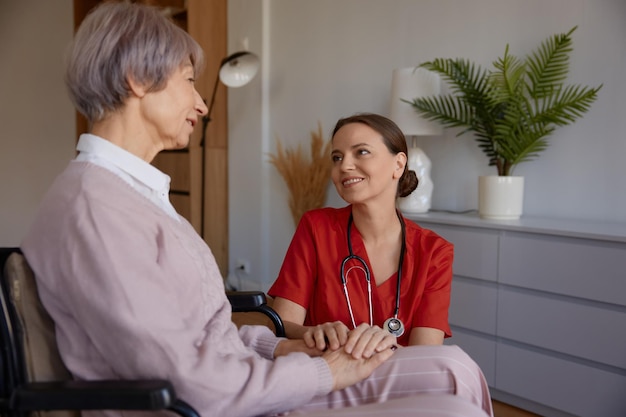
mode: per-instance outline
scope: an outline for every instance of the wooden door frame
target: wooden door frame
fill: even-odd
[[[219,267],[223,277],[227,277],[228,269],[228,136],[227,88],[218,82],[214,108],[206,132],[203,166],[202,225],[201,234],[211,249]],[[197,89],[205,100],[210,101],[221,61],[227,54],[227,0],[187,0],[188,18],[188,31],[198,41],[205,53],[205,68],[197,83]],[[197,128],[194,136],[199,141],[201,133]]]

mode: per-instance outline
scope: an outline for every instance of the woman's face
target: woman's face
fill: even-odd
[[[389,199],[395,201],[398,181],[403,172],[406,159],[403,153],[395,155],[391,153],[385,145],[381,134],[363,123],[350,123],[343,126],[337,131],[332,140],[332,150],[331,155],[333,162],[331,177],[339,195],[347,202],[351,204],[365,203],[377,198]]]
[[[183,148],[188,145],[190,136],[194,128],[201,120],[201,116],[207,113],[206,105],[195,88],[195,78],[193,66],[189,62],[176,69],[168,80],[165,89],[147,94],[142,108],[144,118],[147,122],[150,135],[156,146],[161,149],[176,149]]]

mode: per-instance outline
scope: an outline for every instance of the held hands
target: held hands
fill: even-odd
[[[320,351],[330,350],[335,351],[339,349],[343,346],[343,350],[355,359],[366,358],[370,358],[376,353],[384,351],[396,346],[396,337],[377,326],[370,326],[366,324],[361,324],[355,330],[350,330],[343,323],[336,321],[308,328],[303,337],[304,341],[309,348],[314,348]]]
[[[395,351],[397,348],[397,342],[395,336],[377,326],[370,326],[366,324],[362,324],[349,333],[347,341],[343,349],[355,359],[364,358],[370,358],[378,353],[388,351]]]
[[[346,325],[339,321],[329,322],[320,325],[309,327],[302,336],[307,346],[313,348],[323,351],[327,349],[336,350],[345,345],[348,339],[349,330]]]
[[[362,325],[350,333],[358,331],[361,337],[352,336],[352,340],[357,342],[351,349],[351,353],[342,348],[334,349],[327,349],[323,352],[315,347],[308,347],[302,339],[285,339],[280,341],[274,351],[274,357],[284,356],[292,352],[302,352],[314,356],[321,356],[327,363],[333,377],[333,390],[340,390],[356,383],[368,377],[379,366],[391,357],[396,349],[396,345],[392,344],[386,347],[387,343],[382,343],[387,337],[382,337],[376,329],[366,325]],[[369,346],[376,344],[376,348],[370,351]],[[349,335],[345,347],[351,342]],[[381,343],[370,343],[379,339]],[[362,353],[358,356],[354,356],[358,352]]]
[[[313,356],[322,356],[329,366],[334,381],[333,389],[338,390],[350,386],[368,377],[379,366],[391,357],[397,348],[395,336],[377,326],[370,326],[363,323],[353,330],[349,330],[342,322],[334,322],[308,328],[302,339],[285,339],[278,344],[274,352],[275,357],[285,355],[291,352],[303,352]]]
[[[313,347],[312,348],[307,346],[302,339],[282,339],[276,346],[274,350],[274,358],[287,355],[293,352],[300,352],[305,353],[312,357],[321,356],[323,352]]]
[[[333,390],[340,390],[361,381],[370,376],[375,369],[391,357],[396,349],[394,344],[393,348],[387,348],[376,353],[369,357],[356,358],[348,353],[343,349],[331,350],[327,350],[322,356],[329,366],[333,379]]]

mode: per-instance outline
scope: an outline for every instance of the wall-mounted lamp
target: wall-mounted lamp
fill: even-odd
[[[412,137],[409,145],[407,157],[409,168],[415,171],[419,180],[418,188],[408,196],[398,199],[398,207],[402,212],[411,213],[424,213],[430,210],[433,187],[433,183],[430,177],[431,162],[427,155],[417,146],[416,136],[433,136],[442,134],[442,128],[438,123],[427,120],[420,116],[410,104],[401,100],[411,101],[415,98],[440,94],[440,81],[437,74],[422,68],[409,67],[394,70],[392,79],[391,112],[390,117],[398,126],[407,137]]]
[[[246,51],[239,51],[228,56],[221,61],[220,67],[215,81],[207,115],[202,118],[202,134],[200,146],[204,147],[207,125],[211,120],[211,116],[215,101],[217,91],[220,81],[226,86],[235,88],[244,86],[254,78],[259,68],[259,58],[253,53]]]

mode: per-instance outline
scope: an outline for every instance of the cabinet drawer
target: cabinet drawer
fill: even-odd
[[[421,226],[429,229],[435,232],[450,242],[454,244],[454,262],[453,266],[455,275],[485,280],[493,281],[497,281],[498,232],[486,230],[477,230],[468,228],[456,227],[452,227],[436,224],[420,223]]]
[[[502,288],[498,295],[498,313],[497,334],[502,337],[522,342],[554,351],[621,368],[626,370],[626,312],[587,303],[583,303],[575,299],[571,300],[523,291]]]
[[[489,386],[494,386],[495,380],[495,370],[496,344],[495,340],[485,337],[475,335],[453,326],[452,330],[453,336],[445,340],[445,345],[457,345],[467,353],[480,367],[488,382]]]
[[[496,335],[497,297],[497,288],[494,284],[483,281],[467,279],[460,277],[454,277],[452,284],[451,300],[449,312],[449,320],[451,325],[458,326],[492,335]]]
[[[526,350],[502,343],[498,343],[496,365],[496,389],[540,403],[581,417],[618,416],[626,416],[626,375],[615,373]]]
[[[505,233],[501,238],[500,282],[513,285],[621,305],[626,305],[626,245],[618,243],[572,238],[567,238],[524,233]]]

